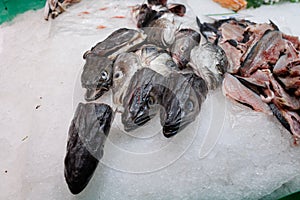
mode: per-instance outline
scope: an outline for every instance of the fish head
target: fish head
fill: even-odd
[[[82,104],[84,103],[79,103],[69,129],[69,134],[67,146],[67,153],[64,161],[65,167],[64,173],[66,181],[70,190],[73,194],[77,194],[81,192],[86,187],[90,180],[99,161],[103,155],[103,150],[105,142],[110,130],[113,119],[113,112],[110,106],[105,104],[92,103]]]
[[[175,38],[176,26],[174,25],[172,17],[169,14],[165,13],[159,18],[152,21],[149,25],[149,26],[143,28],[143,31],[146,33],[147,37],[147,42],[157,45],[157,46],[165,48],[170,46],[175,40]]]
[[[210,58],[212,58],[213,61],[212,61],[211,65],[208,65],[208,68],[213,74],[218,75],[222,75],[226,72],[228,64],[228,61],[225,53],[223,49],[216,45],[212,43],[207,42],[207,43],[203,45],[204,49],[206,49],[207,52],[209,52],[211,53],[208,53]]]
[[[108,37],[103,40],[99,42],[84,54],[83,56],[84,60],[89,54],[97,54],[98,56],[105,57],[109,58],[111,60],[115,60],[118,55],[123,52],[128,52],[136,50],[146,39],[147,36],[141,31],[139,30],[124,28],[120,28],[111,33]]]
[[[158,110],[158,106],[161,92],[159,91],[159,87],[157,87],[157,83],[155,80],[155,76],[161,76],[152,70],[147,68],[142,69],[137,71],[132,79],[134,84],[131,83],[124,98],[123,105],[124,110],[122,114],[122,122],[124,126],[125,131],[131,131],[145,124],[153,118],[157,114]]]
[[[95,100],[102,96],[105,92],[109,90],[112,84],[112,61],[110,60],[105,57],[99,57],[98,55],[90,53],[86,57],[86,61],[81,77],[81,81],[82,87],[86,89],[85,99],[86,101],[90,101]]]
[[[185,68],[186,64],[190,61],[190,55],[191,51],[195,46],[199,44],[201,37],[199,33],[191,29],[182,29],[176,33],[175,41],[170,48],[171,54],[174,60],[178,65],[181,68]]]
[[[137,27],[140,28],[148,26],[152,21],[160,17],[164,12],[162,11],[153,10],[151,7],[146,4],[141,4],[143,5],[138,5],[134,7],[133,7],[131,12],[134,20],[135,18],[137,22]]]
[[[198,115],[200,111],[202,102],[205,100],[208,90],[205,82],[202,78],[198,77],[192,73],[183,75],[179,75],[175,74],[172,78],[176,84],[180,85],[176,87],[170,87],[165,91],[163,99],[163,108],[165,108],[161,110],[161,123],[163,127],[163,133],[165,137],[169,137],[173,136],[183,129],[192,122],[193,122]]]
[[[143,46],[140,50],[136,52],[139,56],[143,65],[165,76],[169,73],[174,70],[179,70],[179,68],[175,61],[174,61],[169,53],[165,50],[155,45],[150,45],[148,44]]]
[[[191,62],[189,63],[188,64],[198,76],[202,77],[207,83],[208,87],[213,90],[222,84],[223,77],[225,72],[226,72],[228,64],[228,61],[225,53],[221,48],[216,45],[209,42],[208,42],[201,45],[197,46],[191,50]]]
[[[138,56],[134,53],[130,52],[131,53],[123,53],[119,54],[113,65],[113,85],[112,89],[113,95],[113,99],[114,103],[121,105],[122,105],[123,99],[127,89],[130,81],[135,72],[142,67],[141,62]]]

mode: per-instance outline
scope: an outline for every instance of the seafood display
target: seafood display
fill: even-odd
[[[112,33],[105,39],[84,53],[85,64],[81,76],[81,85],[85,90],[85,100],[89,103],[79,103],[69,130],[69,136],[65,161],[65,178],[70,190],[74,194],[78,194],[86,187],[103,155],[103,149],[115,114],[120,113],[124,131],[129,132],[135,130],[151,121],[156,115],[160,117],[161,131],[163,136],[167,138],[173,137],[182,131],[197,118],[200,112],[202,104],[205,100],[209,91],[215,89],[220,86],[228,64],[226,56],[224,51],[201,35],[196,18],[192,22],[196,28],[188,25],[183,28],[181,18],[185,17],[186,7],[181,4],[169,4],[163,0],[155,1],[149,0],[147,4],[138,5],[132,8],[132,13],[136,23],[137,29],[120,28]],[[108,90],[112,91],[113,106],[101,103],[101,98]],[[115,112],[111,107],[116,107]]]
[[[282,33],[273,22],[260,24],[245,20],[228,19],[216,21],[212,23],[201,23],[196,16],[191,23],[183,23],[186,13],[186,7],[182,4],[171,4],[164,0],[150,0],[146,3],[132,7],[132,15],[136,24],[137,29],[119,28],[82,55],[85,62],[81,76],[81,85],[85,90],[84,103],[79,103],[70,127],[65,162],[65,179],[72,194],[78,194],[86,187],[104,153],[103,149],[115,115],[121,114],[122,131],[131,132],[148,123],[156,116],[160,118],[161,134],[166,138],[170,138],[181,132],[196,119],[209,92],[222,86],[224,95],[256,111],[264,113],[269,116],[275,116],[285,128],[291,132],[296,144],[300,136],[300,104],[299,100],[300,92],[299,76],[300,72],[300,59],[299,55],[300,43],[297,37],[290,36]],[[47,16],[55,16],[65,7],[58,1],[47,1]],[[112,105],[101,103],[103,94],[111,90]]]
[[[269,115],[273,114],[285,128],[291,132],[294,138],[294,143],[297,144],[300,136],[299,97],[300,86],[298,81],[300,77],[299,68],[299,41],[298,37],[290,36],[283,33],[278,28],[273,22],[260,24],[244,20],[229,19],[218,21],[214,23],[206,23],[202,24],[201,30],[211,42],[215,43],[225,51],[229,64],[223,83],[223,91],[225,95],[239,102],[252,108],[253,110],[265,113]]]

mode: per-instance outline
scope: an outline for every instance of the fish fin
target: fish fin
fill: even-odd
[[[203,37],[204,35],[204,37],[207,41],[207,36],[203,33],[204,31],[204,25],[203,25],[197,15],[196,17],[196,21],[200,32]]]
[[[275,30],[279,31],[279,29],[277,25],[271,20],[269,20],[269,21],[271,25]]]

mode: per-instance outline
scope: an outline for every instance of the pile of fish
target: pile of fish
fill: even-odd
[[[103,155],[103,148],[115,115],[120,113],[125,132],[132,131],[149,122],[154,116],[159,115],[162,128],[162,134],[167,138],[174,136],[192,122],[199,115],[202,104],[206,98],[208,91],[220,87],[228,64],[225,52],[219,47],[201,35],[196,18],[182,29],[186,10],[185,6],[181,4],[169,4],[164,0],[149,0],[147,4],[138,5],[132,9],[132,14],[137,24],[137,29],[122,28],[115,31],[102,41],[98,43],[84,54],[85,63],[81,77],[82,87],[86,89],[85,97],[86,103],[79,103],[70,127],[67,149],[67,154],[65,158],[65,178],[70,190],[74,194],[80,193],[87,185]],[[102,95],[111,89],[114,106],[117,108],[114,112],[110,105],[99,103]],[[189,24],[194,24],[195,29]]]
[[[274,114],[283,126],[292,133],[296,144],[300,137],[300,103],[299,99],[300,95],[300,57],[299,53],[300,47],[300,43],[298,37],[290,36],[282,33],[274,23],[268,23],[258,24],[245,20],[228,19],[214,22],[216,23],[207,23],[201,24],[201,31],[211,42],[216,44],[222,48],[225,52],[229,63],[223,84],[223,91],[225,95],[257,111],[270,115]]]
[[[115,31],[106,38],[84,53],[85,63],[81,77],[81,86],[86,89],[85,97],[86,103],[79,103],[70,127],[65,162],[65,178],[70,190],[74,194],[78,194],[86,187],[103,155],[103,148],[115,115],[120,113],[124,131],[132,131],[146,124],[157,115],[159,116],[163,135],[167,138],[174,136],[195,120],[199,113],[209,91],[215,89],[223,84],[223,91],[225,95],[257,111],[276,116],[283,126],[292,133],[296,142],[300,136],[299,98],[300,94],[300,60],[299,53],[300,43],[297,37],[290,36],[281,32],[273,22],[258,24],[245,20],[230,19],[217,21],[213,23],[201,23],[196,17],[187,23],[185,6],[181,4],[168,4],[166,0],[148,0],[146,4],[138,5],[132,8],[132,16],[136,21],[137,29],[122,28]],[[113,102],[117,110],[112,110],[112,105],[101,103],[101,96],[111,89]]]

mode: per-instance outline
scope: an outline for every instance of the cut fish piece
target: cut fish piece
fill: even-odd
[[[268,115],[272,115],[272,113],[269,107],[266,103],[262,101],[261,97],[245,86],[235,77],[232,75],[228,73],[226,73],[223,82],[223,92],[226,96],[231,98],[243,104],[250,106],[253,110],[257,111],[262,112]]]

